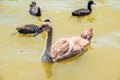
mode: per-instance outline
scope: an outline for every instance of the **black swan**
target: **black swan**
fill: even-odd
[[[42,14],[40,7],[36,6],[36,2],[32,2],[30,5],[30,10],[29,11],[31,15],[36,16],[41,16]]]
[[[41,32],[46,31],[47,33],[46,43],[44,52],[42,57],[42,61],[47,63],[51,63],[63,60],[74,56],[78,54],[82,54],[83,52],[87,51],[86,45],[87,46],[89,44],[91,39],[93,35],[93,28],[91,28],[91,27],[86,30],[80,35],[67,38],[62,38],[59,40],[55,42],[56,43],[52,45],[52,40],[53,28],[50,20],[46,19],[48,20],[46,21],[41,25],[40,30]]]
[[[91,5],[94,4],[96,4],[91,0],[88,2],[88,8],[87,9],[83,8],[75,10],[72,12],[72,16],[84,16],[90,14],[92,11]]]

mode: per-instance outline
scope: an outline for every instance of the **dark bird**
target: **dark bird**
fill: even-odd
[[[91,0],[88,2],[88,6],[87,9],[83,8],[75,10],[72,12],[72,16],[84,16],[90,14],[92,11],[91,5],[94,4],[96,4]]]
[[[33,36],[34,36],[38,35],[41,31],[41,30],[40,26],[39,26],[32,24],[28,24],[26,25],[21,26],[17,28],[16,28],[19,33],[24,34],[33,34]],[[49,21],[50,23],[49,19],[47,19],[43,22],[48,22]]]
[[[45,49],[42,56],[42,61],[45,62],[50,63],[59,61],[67,59],[72,57],[78,54],[82,54],[83,52],[87,51],[86,45],[87,46],[90,42],[90,41],[93,36],[93,28],[89,28],[87,29],[82,33],[81,34],[81,35],[71,37],[67,38],[62,38],[57,41],[52,45],[52,44],[53,28],[51,23],[49,19],[45,20],[43,24],[42,24],[40,28],[41,30],[39,31],[44,32],[44,31],[47,32]]]
[[[40,7],[36,6],[36,2],[32,2],[30,5],[30,10],[29,11],[31,15],[36,16],[41,16],[42,15]]]
[[[24,25],[20,27],[16,28],[19,33],[24,34],[32,34],[36,35],[39,34],[40,30],[40,27],[36,25],[30,24],[26,25]]]

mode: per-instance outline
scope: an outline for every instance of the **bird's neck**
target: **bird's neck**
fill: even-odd
[[[44,55],[43,53],[42,60],[43,62],[52,63],[53,62],[52,59],[50,52],[51,53],[52,40],[52,28],[51,31],[48,32],[47,35],[46,43],[45,48]]]
[[[92,11],[91,5],[93,4],[88,3],[88,10]]]

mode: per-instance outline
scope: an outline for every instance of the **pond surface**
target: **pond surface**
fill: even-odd
[[[84,17],[79,17],[81,18],[71,16],[71,12],[76,9],[83,7],[86,7],[88,0],[35,0],[37,3],[37,5],[42,7],[42,11],[43,15],[40,17],[35,17],[30,15],[28,11],[29,9],[29,4],[34,0],[0,0],[0,80],[120,80],[120,5],[120,0],[95,0],[96,5],[92,6],[93,10],[92,14]],[[63,37],[67,37],[77,35],[79,35],[81,32],[89,27],[93,27],[94,31],[94,35],[91,41],[91,43],[88,47],[88,51],[86,52],[82,55],[78,57],[76,57],[60,62],[52,64],[47,64],[42,62],[41,59],[42,53],[44,49],[45,45],[45,41],[46,33],[43,33],[35,37],[31,37],[31,35],[25,35],[19,34],[16,30],[16,28],[22,25],[29,24],[33,24],[40,25],[45,18],[50,18],[52,22],[54,31],[53,36],[53,43],[57,40]]]

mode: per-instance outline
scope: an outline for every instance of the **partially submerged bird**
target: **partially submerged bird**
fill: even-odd
[[[42,14],[40,7],[36,6],[36,2],[32,2],[30,5],[30,10],[29,11],[31,15],[36,16],[41,16]]]
[[[26,24],[28,25],[24,25],[17,28],[16,29],[19,33],[24,34],[33,34],[33,36],[34,36],[38,35],[41,31],[39,30],[41,30],[40,26],[32,24]],[[48,19],[47,19],[43,22],[48,22]]]
[[[73,11],[72,14],[74,16],[84,16],[90,14],[92,12],[92,8],[91,5],[94,4],[96,4],[91,0],[88,2],[87,9],[83,8],[78,9]]]
[[[40,27],[36,25],[32,24],[27,24],[29,25],[24,25],[17,28],[16,28],[19,33],[24,34],[32,34],[36,35],[39,34],[40,30],[39,32],[40,28]]]
[[[52,25],[49,19],[48,19],[41,25],[40,30],[41,32],[45,31],[47,32],[47,36],[46,41],[45,50],[42,57],[42,61],[45,62],[50,63],[60,61],[74,56],[78,54],[81,54],[87,50],[86,46],[89,44],[91,39],[93,35],[93,29],[91,28],[89,28],[86,30],[80,35],[68,38],[63,38],[57,41],[52,45],[52,38],[53,30]]]

